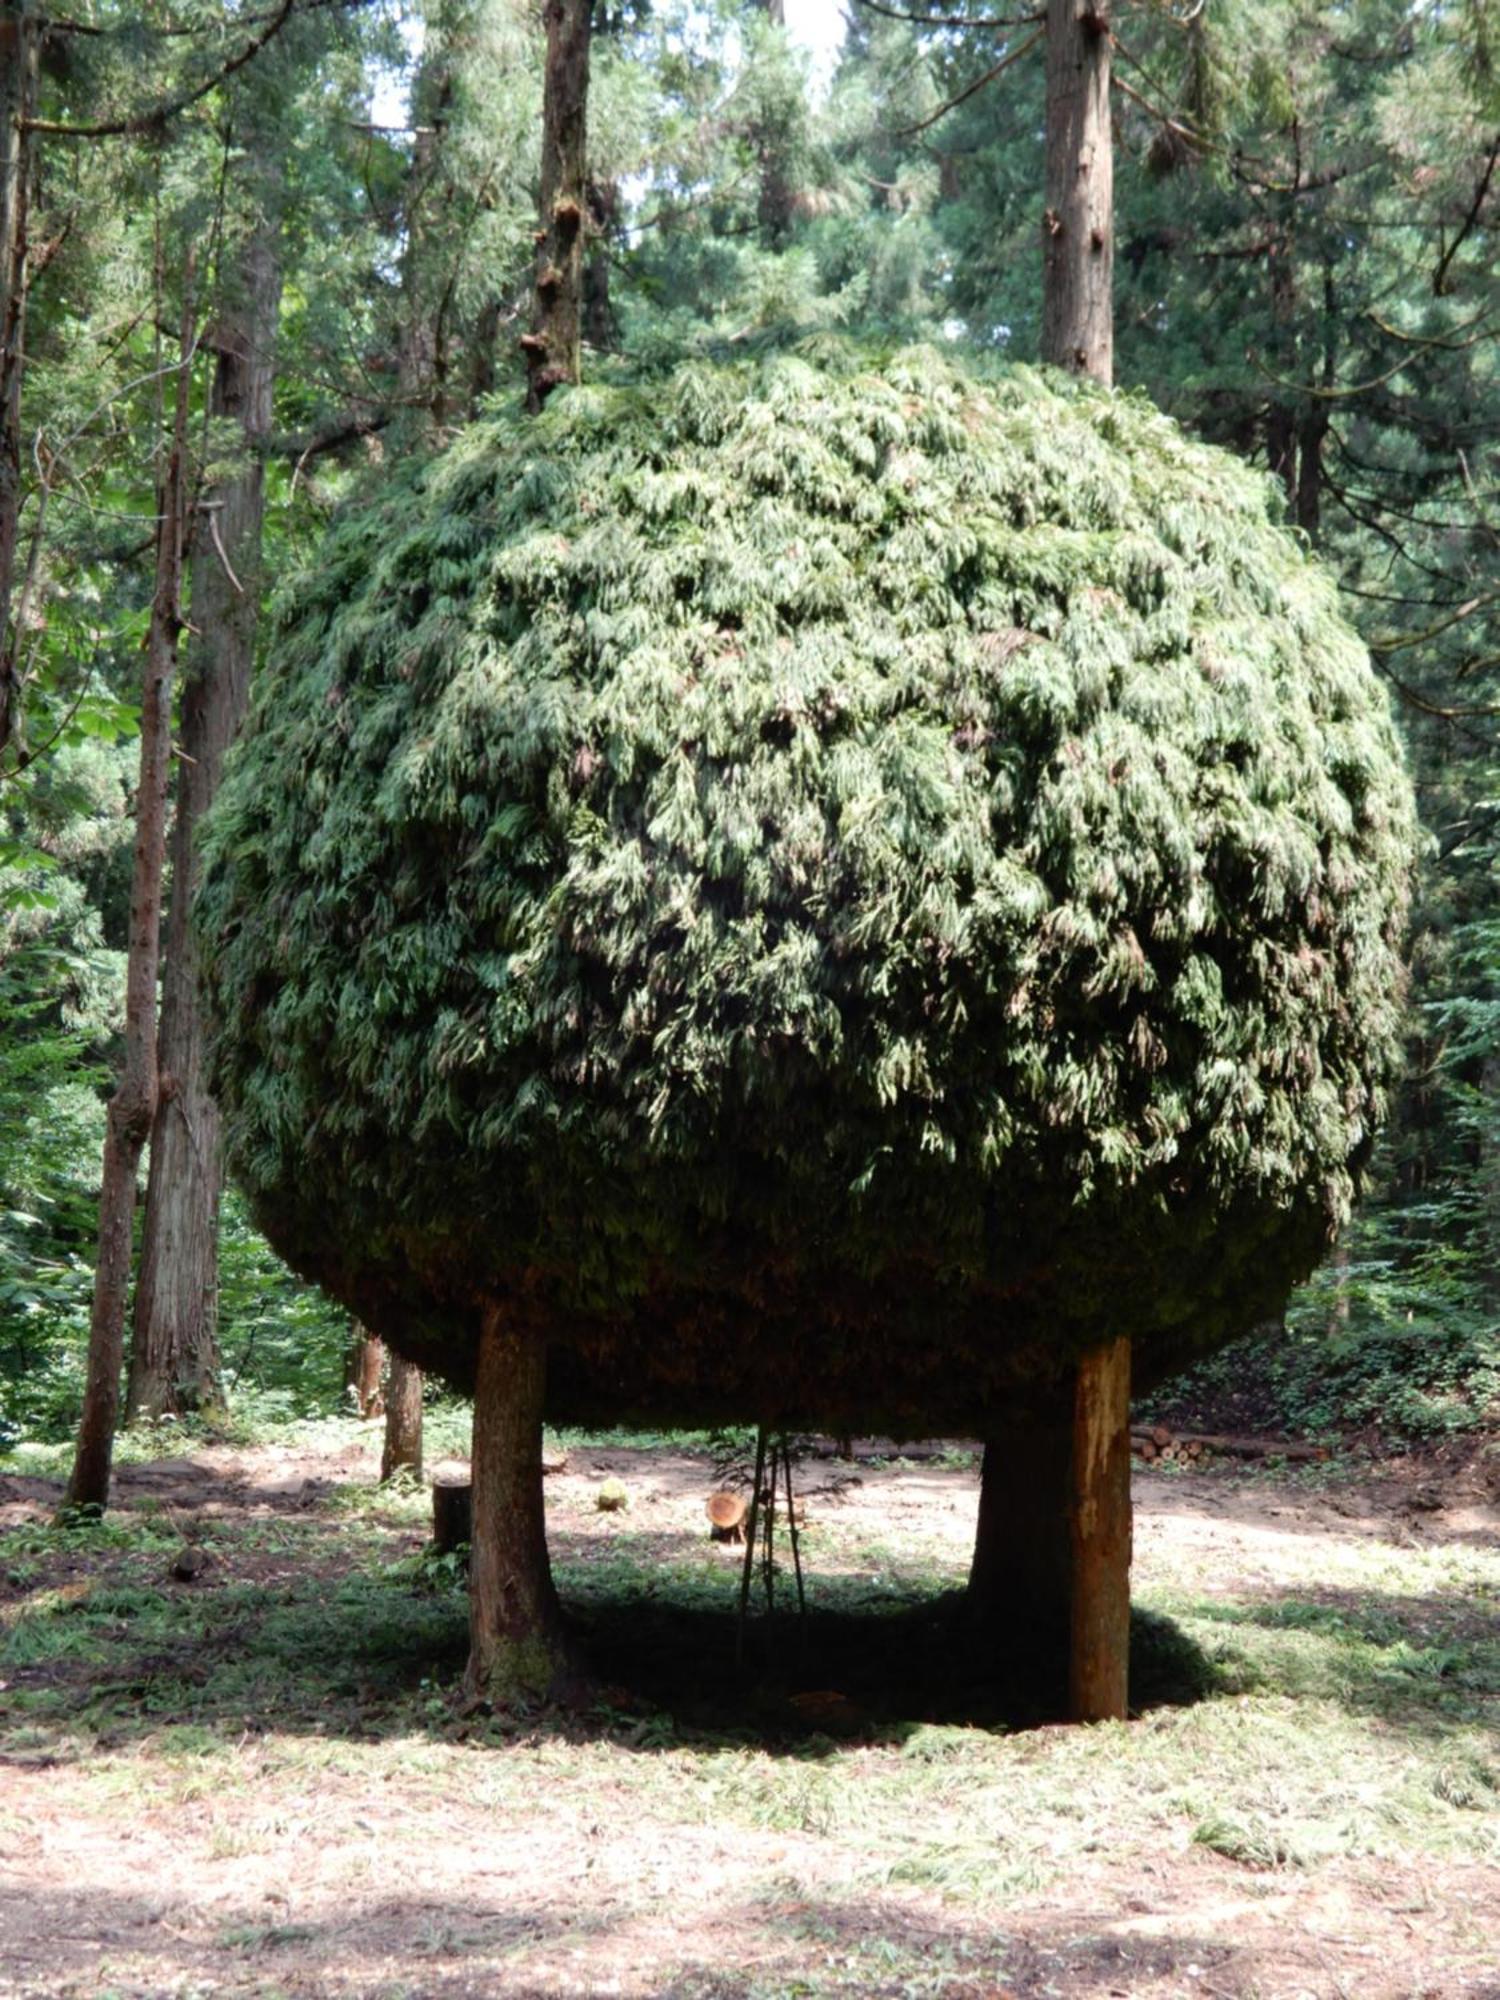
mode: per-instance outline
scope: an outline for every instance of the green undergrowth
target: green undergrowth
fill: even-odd
[[[1205,1849],[1251,1872],[1315,1868],[1340,1855],[1407,1863],[1420,1854],[1500,1860],[1500,1556],[1476,1545],[1432,1549],[1343,1540],[1334,1559],[1291,1568],[1288,1582],[1225,1592],[1216,1578],[1146,1559],[1139,1573],[1132,1654],[1137,1720],[1083,1732],[1032,1728],[1047,1706],[1025,1678],[1025,1645],[977,1645],[957,1612],[953,1558],[915,1535],[886,1545],[835,1514],[807,1537],[809,1617],[796,1619],[790,1575],[778,1576],[780,1614],[750,1619],[743,1672],[734,1664],[738,1566],[691,1534],[650,1536],[625,1517],[605,1535],[585,1533],[583,1505],[556,1507],[553,1540],[562,1595],[598,1680],[593,1708],[489,1717],[464,1714],[457,1697],[466,1644],[462,1565],[423,1554],[419,1492],[359,1498],[346,1488],[301,1511],[196,1517],[191,1529],[206,1562],[190,1583],[172,1574],[185,1545],[181,1519],[164,1507],[123,1510],[88,1528],[23,1525],[0,1536],[0,1765],[66,1770],[111,1810],[193,1795],[233,1802],[286,1779],[392,1784],[413,1808],[437,1807],[451,1791],[513,1811],[544,1795],[561,1811],[606,1793],[616,1814],[813,1837],[837,1850],[839,1894],[922,1888],[983,1908],[1049,1882],[1087,1853]],[[227,1805],[221,1845],[240,1839]]]

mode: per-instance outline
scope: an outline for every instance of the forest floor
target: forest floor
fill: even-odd
[[[132,1448],[104,1523],[56,1530],[57,1462],[33,1453],[0,1464],[0,1996],[338,1996],[338,2000],[583,1994],[737,2000],[792,1996],[1096,1996],[1359,2000],[1500,1995],[1500,1486],[1495,1451],[1309,1468],[1136,1470],[1136,1720],[1084,1730],[1047,1725],[1015,1692],[999,1695],[951,1607],[972,1539],[978,1480],[972,1459],[805,1466],[808,1615],[753,1618],[743,1676],[734,1669],[738,1551],[710,1543],[702,1509],[714,1475],[705,1453],[576,1441],[548,1488],[553,1558],[601,1679],[590,1711],[499,1719],[459,1711],[465,1604],[451,1565],[424,1560],[425,1495],[376,1487],[377,1429],[348,1424],[305,1428],[274,1445]],[[625,1482],[627,1511],[597,1509],[605,1477]]]

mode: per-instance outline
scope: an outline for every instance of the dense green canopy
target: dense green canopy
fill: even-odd
[[[1413,805],[1381,691],[1322,571],[1270,516],[1266,482],[1137,401],[1026,372],[974,380],[928,349],[876,359],[833,345],[559,394],[539,420],[500,415],[345,519],[285,597],[274,655],[215,819],[201,907],[233,1164],[272,1243],[424,1364],[468,1383],[479,1307],[495,1301],[548,1333],[558,1413],[978,1427],[1047,1386],[1082,1345],[1129,1333],[1144,1382],[1275,1312],[1348,1209],[1394,1062]]]

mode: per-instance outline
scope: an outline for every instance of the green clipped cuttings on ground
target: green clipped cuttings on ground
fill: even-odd
[[[878,358],[833,345],[558,395],[540,419],[498,416],[340,522],[317,565],[286,590],[274,656],[216,816],[201,908],[219,1027],[218,1072],[236,1171],[275,1246],[425,1365],[467,1386],[483,1301],[547,1329],[556,1415],[689,1421],[752,1417],[970,1431],[1049,1385],[1081,1346],[1129,1333],[1144,1384],[1276,1311],[1348,1208],[1394,1061],[1413,806],[1382,693],[1323,573],[1269,516],[1266,483],[1138,402],[1026,372],[975,380],[927,349]]]

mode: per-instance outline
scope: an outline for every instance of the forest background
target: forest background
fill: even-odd
[[[0,431],[0,1443],[67,1436],[78,1418],[88,1337],[105,1104],[120,1057],[145,655],[182,641],[174,768],[184,835],[267,630],[262,603],[315,552],[329,513],[405,454],[432,449],[493,397],[518,398],[533,273],[542,69],[540,12],[516,0],[440,4],[80,5],[66,19],[12,0],[0,7],[5,346]],[[1415,1438],[1492,1425],[1500,1405],[1500,328],[1500,9],[1489,0],[1450,5],[1129,1],[1115,10],[1116,381],[1265,469],[1289,518],[1332,565],[1403,723],[1428,835],[1412,943],[1409,1065],[1363,1210],[1274,1338],[1234,1351],[1186,1391],[1249,1424]],[[1036,18],[1023,5],[954,10],[854,0],[836,57],[812,59],[770,3],[596,6],[585,315],[586,373],[632,372],[775,340],[849,334],[879,346],[924,339],[990,358],[1034,362],[1040,337],[1043,74]],[[276,1262],[229,1194],[218,1217],[218,1274],[197,1282],[213,1379],[172,1384],[241,1426],[336,1409],[346,1398],[347,1321]],[[162,1099],[150,1148],[153,1200],[206,1173],[187,1060]],[[167,932],[166,1029],[189,954],[177,921]],[[182,630],[163,611],[163,561],[182,567]]]

